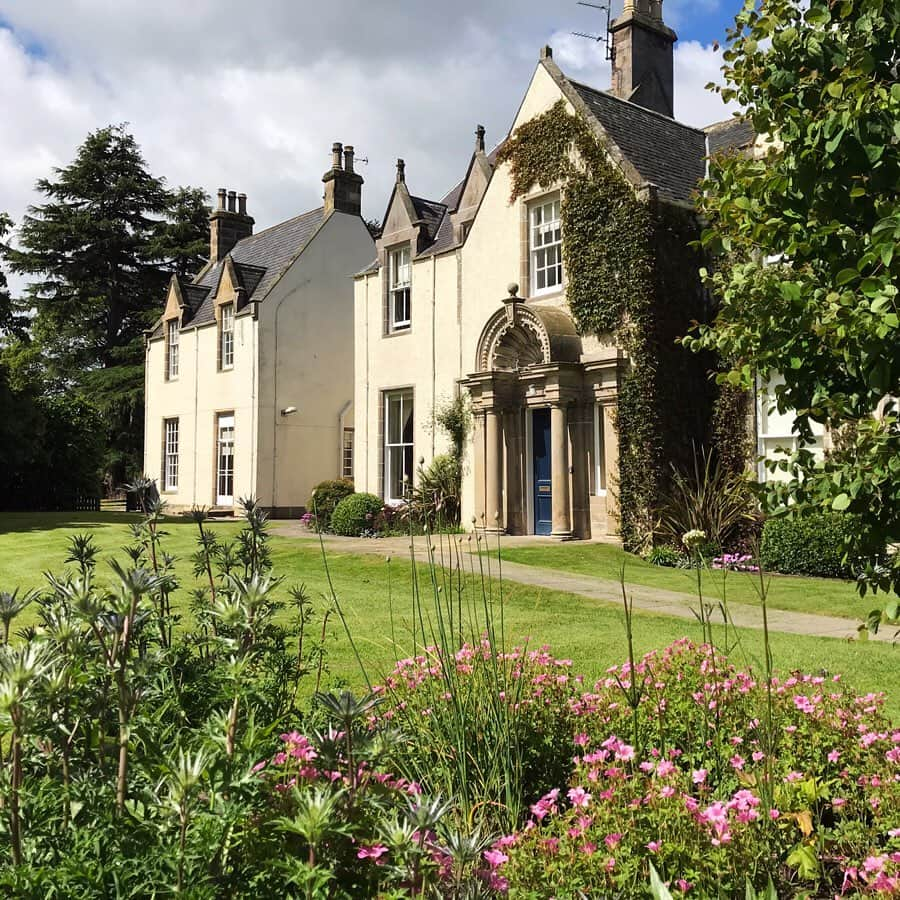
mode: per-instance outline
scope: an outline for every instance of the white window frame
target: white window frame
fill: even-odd
[[[216,415],[215,450],[216,454],[215,475],[215,497],[216,505],[234,505],[235,455],[236,422],[234,412],[223,412]],[[231,483],[231,493],[226,493],[221,489],[225,486],[224,480],[230,479]],[[230,469],[221,467],[223,458],[230,460]],[[230,453],[223,455],[223,449],[226,445],[230,447]],[[223,432],[227,433],[230,430],[230,438],[223,437]]]
[[[179,418],[167,418],[163,420],[163,491],[176,491],[178,487],[179,465]]]
[[[411,327],[411,284],[412,266],[410,245],[405,245],[389,251],[389,260],[388,323],[390,332],[405,331]],[[405,307],[398,317],[398,303]]]
[[[414,392],[412,388],[385,391],[384,396],[384,476],[383,493],[385,502],[392,503],[402,502],[408,498],[403,496],[403,484],[412,484],[415,454],[414,449],[415,409]],[[391,424],[390,418],[391,400],[400,398],[400,421],[401,425],[399,442],[390,442]],[[401,454],[402,462],[401,469],[402,473],[400,490],[396,492],[400,495],[394,497],[391,484],[392,476],[392,462],[397,453]],[[403,441],[402,424],[406,417],[407,404],[410,409],[410,417],[412,438],[409,442]]]
[[[177,319],[172,319],[167,321],[165,338],[166,346],[166,380],[173,380],[177,379],[179,372],[179,333],[180,325]]]
[[[220,370],[228,370],[233,368],[234,362],[234,346],[235,312],[234,303],[227,303],[220,306],[219,339],[219,346]]]
[[[531,204],[528,209],[529,263],[532,296],[560,292],[563,288],[564,275],[562,257],[561,211],[561,200],[559,195],[545,197]]]
[[[341,470],[341,477],[347,479],[353,479],[354,473],[353,469],[354,461],[354,453],[355,435],[353,427],[347,427],[343,428],[342,443]]]
[[[607,474],[605,452],[605,433],[604,429],[605,417],[604,406],[597,402],[594,406],[594,441],[595,463],[595,479],[594,496],[607,496]]]

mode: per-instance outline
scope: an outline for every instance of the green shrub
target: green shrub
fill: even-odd
[[[761,560],[765,569],[786,574],[826,577],[852,577],[851,567],[842,561],[842,545],[846,529],[852,526],[852,519],[846,515],[834,514],[815,514],[799,518],[769,518],[763,528],[761,548]]]
[[[316,520],[316,529],[322,531],[329,530],[333,511],[340,501],[354,493],[354,486],[352,480],[348,479],[325,480],[316,485],[307,504],[307,510],[315,514]]]
[[[458,526],[460,519],[461,481],[461,467],[458,459],[450,454],[435,456],[427,468],[423,466],[419,467],[417,482],[412,501],[416,518],[430,526],[443,525]]]
[[[331,529],[335,534],[347,536],[357,537],[365,532],[373,530],[375,521],[382,510],[382,501],[374,495],[367,493],[356,493],[344,498],[335,507],[331,517]]]
[[[667,546],[659,546],[651,549],[646,558],[651,565],[676,568],[682,565],[686,560],[685,555],[673,547]]]

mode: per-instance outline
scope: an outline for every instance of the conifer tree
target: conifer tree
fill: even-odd
[[[29,337],[37,349],[48,380],[57,391],[74,392],[94,405],[106,425],[106,471],[119,483],[140,468],[143,433],[143,333],[158,317],[167,280],[173,271],[183,273],[202,264],[202,248],[206,246],[206,196],[192,187],[168,192],[163,179],[152,175],[133,136],[120,124],[90,133],[69,165],[55,169],[53,177],[39,180],[37,188],[47,201],[30,207],[20,229],[18,246],[7,251],[13,270],[28,277],[28,289],[12,309],[29,318]]]

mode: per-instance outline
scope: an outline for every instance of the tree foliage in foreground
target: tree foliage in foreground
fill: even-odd
[[[89,134],[71,162],[36,184],[45,201],[30,208],[22,223],[17,246],[5,248],[10,266],[29,280],[25,296],[11,303],[11,311],[27,322],[26,342],[33,352],[12,357],[32,361],[37,353],[45,384],[53,392],[86,396],[102,417],[106,427],[106,469],[120,482],[140,465],[143,424],[143,332],[158,316],[167,279],[172,273],[185,274],[202,266],[206,245],[206,195],[200,190],[186,187],[171,192],[149,169],[133,136],[122,126],[107,126]]]
[[[715,349],[732,364],[726,380],[751,388],[757,375],[782,374],[785,382],[774,391],[779,412],[794,410],[801,449],[778,464],[787,480],[769,484],[768,504],[774,509],[800,515],[812,509],[853,512],[861,523],[844,545],[848,555],[868,559],[862,587],[900,588],[900,559],[891,565],[872,559],[873,548],[900,539],[900,441],[896,397],[900,396],[900,325],[898,299],[900,268],[900,6],[891,0],[746,0],[725,50],[723,99],[741,104],[759,135],[774,135],[763,158],[732,157],[715,160],[700,206],[711,224],[702,241],[717,257],[717,270],[707,281],[721,302],[717,319],[691,342],[695,349]],[[819,462],[808,448],[815,422],[832,429],[837,449]]]

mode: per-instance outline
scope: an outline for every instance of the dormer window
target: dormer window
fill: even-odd
[[[234,303],[222,304],[220,309],[219,330],[219,350],[220,370],[225,370],[233,368],[234,360]]]
[[[532,206],[530,210],[530,249],[531,293],[535,295],[559,290],[562,286],[563,274],[560,210],[560,201],[558,197],[552,200],[542,201]]]
[[[410,251],[409,245],[389,252],[389,331],[393,332],[409,329],[411,322],[411,274]]]
[[[165,341],[166,373],[166,380],[173,380],[178,377],[179,369],[179,323],[177,319],[173,319],[166,322]]]

